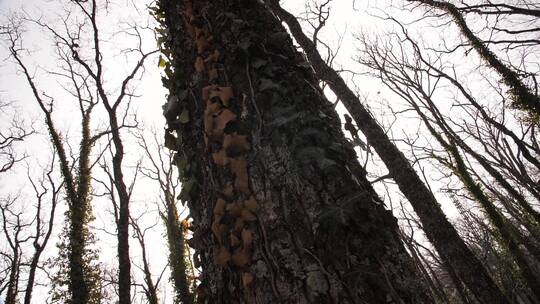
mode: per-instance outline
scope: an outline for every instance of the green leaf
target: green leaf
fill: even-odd
[[[180,115],[178,121],[183,124],[185,124],[189,122],[190,120],[189,111],[186,109],[184,109]]]
[[[176,137],[170,133],[166,131],[164,141],[164,146],[169,149],[172,150],[176,150]]]
[[[183,204],[187,201],[190,200],[191,196],[190,194],[192,190],[196,183],[196,182],[195,178],[192,177],[191,179],[186,182],[182,183],[182,188],[181,192],[177,198],[177,199],[181,200]]]
[[[164,58],[160,55],[158,65],[158,67],[163,68],[165,68],[167,63]]]
[[[262,91],[274,89],[276,89],[276,90],[280,89],[280,85],[274,82],[270,79],[265,78],[261,78],[260,80],[259,89]]]
[[[180,177],[184,177],[188,169],[188,160],[184,157],[179,156],[179,154],[176,154],[175,157],[175,162],[177,167],[179,171],[179,175]]]
[[[260,67],[264,66],[268,63],[267,60],[262,59],[258,58],[254,60],[251,65],[256,69],[260,68]]]

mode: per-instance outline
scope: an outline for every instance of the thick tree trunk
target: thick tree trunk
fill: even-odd
[[[165,81],[170,90],[169,102],[164,107],[170,131],[176,130],[178,148],[177,163],[183,173],[184,187],[181,197],[188,201],[196,230],[191,243],[196,250],[195,258],[202,268],[198,293],[198,303],[432,303],[426,288],[399,239],[396,219],[383,208],[356,159],[356,155],[342,134],[339,119],[320,90],[311,71],[305,68],[301,57],[294,49],[288,35],[277,19],[257,0],[172,1],[160,0],[160,5],[169,35],[168,49],[174,70]]]
[[[303,32],[295,17],[277,5],[273,5],[273,10],[289,27],[296,40],[304,50],[319,79],[327,82],[332,91],[339,97],[369,142],[374,148],[385,164],[390,174],[412,206],[422,222],[427,237],[437,250],[449,272],[454,272],[476,296],[480,303],[507,303],[505,298],[482,265],[458,234],[443,212],[433,194],[423,182],[405,157],[389,138],[386,133],[364,107],[354,92],[350,90],[338,73],[328,66],[320,56],[315,46]],[[461,282],[455,282],[457,286]]]

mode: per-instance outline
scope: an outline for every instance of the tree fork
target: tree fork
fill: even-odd
[[[426,288],[399,239],[396,220],[382,205],[358,164],[354,151],[341,132],[339,119],[318,87],[314,75],[304,66],[302,57],[294,49],[288,35],[277,19],[257,0],[179,1],[161,0],[155,15],[166,28],[164,53],[170,60],[165,66],[164,85],[170,89],[169,101],[163,107],[168,123],[166,139],[171,147],[178,151],[176,161],[182,175],[183,189],[180,198],[188,202],[195,230],[189,243],[196,250],[195,261],[202,269],[197,295],[199,303],[359,303],[384,303],[388,301],[403,303],[432,303]]]

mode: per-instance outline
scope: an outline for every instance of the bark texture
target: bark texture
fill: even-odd
[[[201,283],[197,290],[198,303],[433,303],[426,289],[399,239],[396,220],[377,197],[356,159],[356,155],[342,134],[339,119],[317,85],[317,81],[300,54],[296,52],[286,31],[260,1],[252,0],[182,1],[161,0],[159,4],[168,35],[166,54],[171,61],[164,84],[170,89],[169,102],[163,107],[169,126],[168,140],[173,141],[178,151],[176,161],[182,175],[184,189],[180,197],[188,202],[194,222],[194,235],[189,244],[196,249],[195,260],[202,268]]]
[[[278,4],[273,4],[272,9],[288,26],[291,32],[306,54],[319,79],[326,82],[333,92],[338,96],[354,119],[358,127],[366,137],[386,166],[390,175],[398,185],[401,191],[409,201],[422,222],[424,231],[427,237],[437,250],[449,272],[454,272],[466,285],[476,297],[480,303],[506,303],[507,301],[502,293],[479,261],[461,238],[446,217],[435,197],[418,175],[407,159],[388,137],[386,133],[359,100],[356,95],[347,85],[337,72],[327,65],[321,57],[312,41],[303,33],[300,25],[294,16],[284,10]],[[460,281],[455,283],[460,286]]]

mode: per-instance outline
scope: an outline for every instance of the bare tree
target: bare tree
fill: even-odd
[[[3,120],[2,124],[6,123],[6,121],[10,121],[9,125],[2,125],[2,130],[0,130],[0,173],[6,172],[12,168],[14,164],[24,159],[24,156],[18,156],[14,149],[14,144],[23,140],[27,137],[35,133],[32,127],[25,125],[11,113],[13,110],[13,104],[11,103],[0,101],[0,116]]]
[[[168,151],[159,139],[155,131],[147,138],[142,131],[136,134],[139,145],[143,150],[148,164],[140,166],[141,174],[159,184],[161,207],[160,215],[166,228],[166,234],[169,253],[169,266],[175,294],[175,303],[191,304],[195,303],[193,290],[195,285],[195,271],[190,258],[190,251],[186,244],[187,226],[180,220],[180,214],[177,207],[177,199],[180,182],[174,166],[174,161],[179,159],[174,154]]]
[[[454,69],[449,73],[444,72],[445,64],[438,56],[433,62],[430,56],[423,54],[422,49],[408,34],[404,27],[400,23],[401,34],[391,33],[386,37],[392,37],[399,40],[401,44],[399,48],[392,48],[392,42],[379,39],[377,43],[369,43],[364,40],[364,48],[359,60],[368,67],[393,91],[409,103],[420,118],[432,136],[443,149],[443,153],[435,153],[433,148],[425,147],[426,153],[446,167],[463,183],[463,187],[482,208],[501,240],[500,245],[507,250],[521,272],[521,276],[533,292],[540,290],[537,273],[539,248],[535,238],[525,234],[517,229],[506,217],[478,181],[482,181],[483,177],[475,172],[463,153],[470,156],[491,176],[509,190],[509,194],[518,193],[516,202],[508,202],[504,197],[500,203],[512,213],[520,215],[514,220],[523,221],[525,227],[529,227],[531,235],[535,235],[539,222],[535,220],[537,212],[519,191],[502,177],[500,169],[495,168],[502,163],[493,162],[471,145],[471,139],[476,139],[479,146],[484,148],[487,154],[490,149],[489,143],[493,140],[498,141],[502,138],[514,139],[523,148],[529,149],[529,145],[517,136],[504,125],[488,114],[484,107],[479,105],[462,83],[457,80]],[[470,115],[471,121],[461,121],[445,114],[436,104],[436,90],[447,82],[458,88],[461,96],[455,97],[454,104],[466,115]],[[497,137],[493,138],[489,132],[483,132],[482,125],[487,126],[487,130],[498,130]],[[517,188],[526,185],[518,183]],[[485,121],[477,119],[483,116]],[[460,101],[463,97],[467,102]]]
[[[88,241],[88,223],[92,218],[90,203],[91,193],[92,168],[97,160],[93,158],[92,149],[96,142],[105,135],[110,137],[113,148],[112,169],[119,202],[118,240],[120,303],[129,303],[130,298],[129,221],[129,193],[124,181],[123,164],[124,149],[120,130],[128,125],[129,102],[134,96],[130,83],[141,74],[144,62],[156,51],[143,52],[142,45],[141,27],[133,26],[125,34],[135,37],[136,48],[126,50],[128,54],[139,54],[135,64],[118,86],[118,93],[113,97],[105,83],[105,70],[103,66],[104,55],[102,51],[98,14],[106,14],[107,6],[103,7],[95,1],[66,1],[66,14],[62,17],[60,26],[56,27],[42,19],[24,17],[27,21],[38,26],[53,37],[60,66],[60,71],[54,71],[49,74],[68,82],[66,89],[78,105],[81,117],[79,153],[70,160],[68,144],[56,126],[53,118],[54,98],[41,92],[34,77],[24,62],[22,56],[23,50],[20,33],[14,22],[6,33],[10,43],[9,47],[12,57],[22,71],[44,116],[51,140],[58,154],[58,159],[64,179],[69,209],[68,250],[72,252],[69,256],[69,290],[72,303],[91,303],[91,293],[96,293],[99,288],[85,272],[88,268],[82,265]],[[96,131],[91,130],[91,114],[98,104],[102,105],[107,114],[107,127]]]
[[[531,3],[524,2],[523,8],[520,4],[517,5],[488,3],[486,4],[464,4],[461,8],[447,1],[422,0],[407,0],[410,2],[420,3],[428,8],[442,11],[451,17],[468,43],[490,67],[498,73],[502,80],[509,88],[513,107],[523,110],[528,112],[533,122],[538,122],[540,115],[540,99],[536,86],[532,88],[525,84],[520,73],[503,62],[488,48],[487,43],[474,34],[464,17],[463,12],[474,12],[487,15],[490,14],[501,15],[516,14],[537,18],[540,14],[540,9]],[[522,45],[525,41],[519,41]]]
[[[6,292],[5,302],[12,304],[19,303],[19,294],[23,294],[23,303],[29,304],[36,284],[36,274],[43,265],[41,257],[50,239],[54,226],[55,215],[61,189],[61,184],[54,175],[55,158],[53,157],[38,179],[33,178],[28,173],[28,180],[34,193],[33,201],[18,193],[14,193],[2,199],[0,206],[2,225],[2,240],[6,241],[9,251],[1,252],[2,257],[8,261],[9,276],[0,285],[0,294],[5,288]]]

